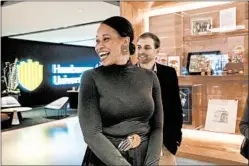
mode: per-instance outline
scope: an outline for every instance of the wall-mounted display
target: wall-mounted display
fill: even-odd
[[[192,87],[191,85],[187,86],[189,85],[181,85],[179,88],[180,93],[180,97],[183,111],[183,122],[184,124],[188,124],[191,125],[192,123]]]

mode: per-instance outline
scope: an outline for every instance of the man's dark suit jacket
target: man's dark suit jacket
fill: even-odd
[[[175,155],[177,151],[178,145],[179,147],[182,139],[182,134],[181,130],[183,121],[181,101],[180,102],[179,89],[178,80],[176,72],[174,68],[156,63],[157,70],[157,74],[161,87],[162,102],[164,111],[164,120],[163,139],[163,143],[170,152]]]

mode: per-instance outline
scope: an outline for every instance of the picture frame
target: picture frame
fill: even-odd
[[[180,85],[179,88],[179,93],[182,107],[183,113],[183,124],[190,125],[192,125],[193,124],[192,119],[193,121],[192,114],[192,94],[193,90],[192,85]]]
[[[167,56],[156,56],[156,62],[163,65],[167,66],[168,61]]]
[[[202,67],[205,67],[205,61],[208,60],[212,60],[216,59],[213,63],[212,61],[212,66],[216,66],[213,68],[211,68],[215,71],[218,70],[222,70],[223,66],[222,61],[222,57],[223,57],[220,51],[216,50],[218,51],[214,51],[198,52],[190,52],[188,53],[187,62],[187,71],[189,75],[201,75],[201,71]]]
[[[207,17],[203,18],[192,18],[191,21],[191,34],[194,35],[200,35],[204,34],[211,33],[211,29],[213,28],[213,21],[211,17]]]
[[[209,99],[208,102],[208,106],[207,113],[206,117],[204,130],[222,133],[230,133],[234,134],[236,129],[236,125],[238,108],[238,100],[234,100],[216,99]]]
[[[168,56],[168,66],[173,67],[175,70],[178,76],[179,75],[180,75],[181,68],[180,63],[180,56]]]

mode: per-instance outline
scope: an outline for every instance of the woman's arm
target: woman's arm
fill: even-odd
[[[151,128],[148,147],[145,161],[144,165],[146,166],[151,165],[156,166],[154,165],[158,165],[160,158],[160,154],[162,146],[163,130],[163,108],[161,98],[161,91],[159,82],[157,77],[154,72],[153,74],[153,88],[152,93],[154,101],[154,109],[155,107],[154,113],[150,121],[151,127]]]
[[[249,107],[249,99],[247,95],[247,97],[246,104],[243,116],[241,120],[239,125],[240,129],[240,131],[248,140],[249,138],[248,130],[249,124],[249,119],[248,121],[249,117],[249,109],[248,111]]]
[[[84,139],[90,148],[99,159],[107,165],[130,165],[117,149],[102,133],[102,121],[99,108],[99,96],[95,82],[92,76],[92,70],[84,72],[81,79],[78,102],[78,114],[80,126],[83,133]]]

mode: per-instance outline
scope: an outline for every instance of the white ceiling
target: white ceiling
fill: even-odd
[[[104,2],[31,2],[22,2],[2,7],[2,36],[9,36],[12,38],[30,40],[47,42],[71,44],[75,45],[94,46],[95,42],[96,31],[99,23],[92,24],[92,22],[98,22],[115,15],[120,15],[120,11],[119,6]],[[63,29],[63,27],[68,27],[70,26],[72,27]],[[60,28],[59,30],[51,30],[53,29],[57,29]],[[82,24],[82,26],[78,26]]]

